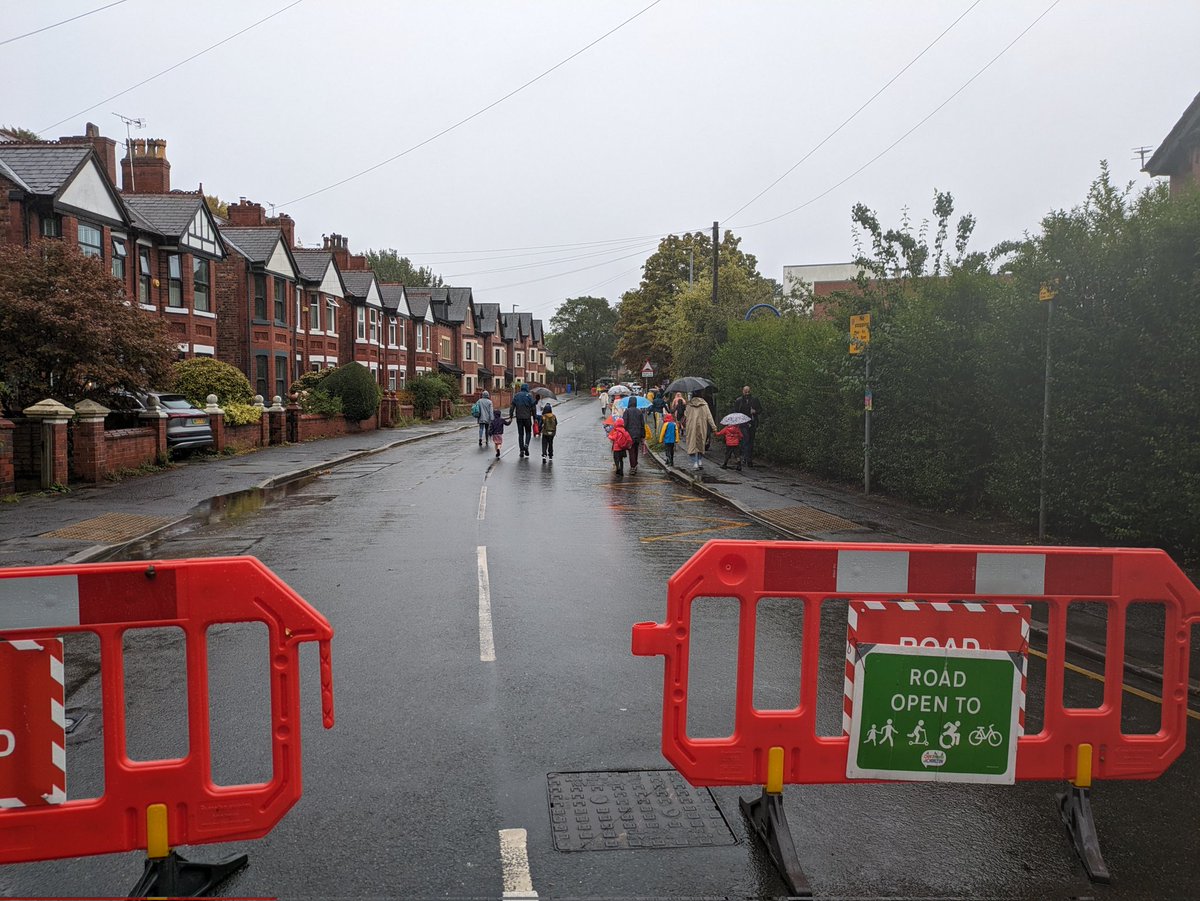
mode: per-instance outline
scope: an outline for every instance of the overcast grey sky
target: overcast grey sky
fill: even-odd
[[[641,263],[663,233],[708,228],[715,219],[734,229],[765,275],[778,279],[785,264],[841,262],[853,255],[849,207],[862,200],[891,225],[908,205],[917,219],[928,215],[934,188],[953,192],[959,209],[977,216],[975,250],[1032,230],[1048,210],[1079,204],[1105,158],[1119,182],[1148,183],[1131,148],[1159,143],[1200,88],[1200,4],[1192,0],[996,0],[941,2],[821,2],[664,0],[526,89],[438,139],[362,177],[304,200],[296,200],[420,143],[544,72],[651,4],[652,0],[585,2],[386,2],[306,0],[183,66],[87,113],[81,111],[288,6],[293,0],[206,0],[202,3],[126,0],[117,6],[0,47],[0,123],[30,127],[46,137],[82,133],[86,120],[122,141],[125,129],[113,112],[148,120],[137,136],[165,138],[175,187],[271,203],[296,218],[298,239],[311,246],[331,231],[349,236],[352,249],[392,247],[488,300],[549,317],[564,298],[589,293],[616,300],[639,280]],[[104,5],[108,0],[4,1],[0,41]],[[966,11],[961,21],[827,144],[743,212],[730,216],[813,148]],[[773,222],[755,225],[805,203],[846,178],[938,107],[1046,10],[1047,14],[982,75],[892,150],[819,200]]]

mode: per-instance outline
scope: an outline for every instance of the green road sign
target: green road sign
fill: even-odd
[[[1024,705],[1020,655],[998,651],[903,647],[888,645],[861,645],[857,650],[847,777],[915,781],[973,782],[1007,784],[1014,783],[1019,714]]]

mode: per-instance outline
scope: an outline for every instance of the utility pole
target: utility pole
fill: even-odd
[[[1048,284],[1044,283],[1039,290],[1039,299],[1047,304],[1044,393],[1039,492],[1038,541],[1043,542],[1045,538],[1046,516],[1046,495],[1048,440],[1050,421],[1051,346],[1051,329],[1054,301],[1057,291],[1056,284]]]
[[[718,280],[719,258],[719,223],[714,220],[712,232],[713,258],[712,302],[715,307],[718,301]]]
[[[693,287],[694,277],[694,243],[689,245],[689,288]]]
[[[144,118],[127,117],[117,113],[112,113],[126,124],[127,132],[127,141],[126,146],[127,154],[130,164],[129,170],[130,174],[130,189],[131,193],[136,193],[135,172],[132,157],[131,134],[131,127],[144,128],[147,124]]]

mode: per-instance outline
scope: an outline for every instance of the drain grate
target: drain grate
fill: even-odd
[[[70,525],[64,528],[44,533],[39,537],[56,538],[109,543],[130,540],[167,525],[172,521],[166,518],[144,515],[120,513],[107,513],[102,515]]]
[[[709,790],[691,787],[675,770],[552,773],[548,775],[550,817],[556,850],[565,852],[698,847],[737,844],[736,840]]]
[[[806,506],[797,506],[755,511],[756,515],[781,528],[795,534],[807,535],[820,533],[870,531],[867,527],[828,513]]]

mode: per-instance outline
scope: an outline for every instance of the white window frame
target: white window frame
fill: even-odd
[[[331,296],[327,296],[325,332],[332,337],[337,335],[337,305],[335,299]]]
[[[363,307],[357,307],[357,340],[362,341],[366,341],[366,309]]]
[[[319,291],[312,291],[309,296],[309,334],[321,334],[321,296]]]
[[[388,317],[388,344],[390,348],[397,348],[397,323],[395,317]]]

